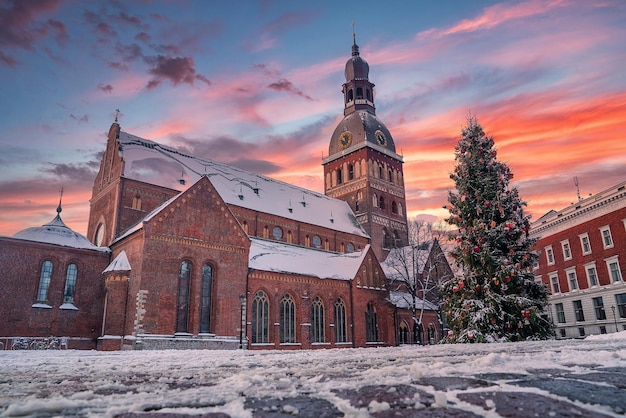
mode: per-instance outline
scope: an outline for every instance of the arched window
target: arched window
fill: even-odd
[[[348,167],[348,180],[353,180],[354,178],[354,166],[351,164],[349,164]]]
[[[354,93],[352,89],[351,88],[348,92],[348,102],[350,102],[354,100]]]
[[[360,208],[359,210],[359,201],[357,201],[359,200],[355,201],[355,212],[359,212]]]
[[[366,97],[368,101],[373,101],[372,98],[373,100],[372,96],[372,93],[370,89],[366,89]]]
[[[390,168],[388,171],[388,176],[387,180],[391,182],[393,181],[393,178],[392,171]]]
[[[408,323],[404,320],[403,320],[400,325],[399,330],[399,344],[410,344],[410,337],[409,328],[410,330]]]
[[[264,238],[268,239],[269,237],[269,227],[266,225],[263,230],[263,238]]]
[[[402,215],[403,213],[403,208],[402,203],[398,203],[398,214]]]
[[[337,184],[342,184],[343,182],[343,174],[341,169],[337,169],[337,175],[336,173],[337,179]]]
[[[245,233],[248,234],[249,232],[249,227],[247,221],[243,221],[242,226]]]
[[[312,334],[312,343],[320,343],[325,342],[324,317],[324,307],[322,302],[320,298],[316,297],[313,301],[312,308],[312,324],[311,328]]]
[[[202,270],[201,295],[200,316],[200,333],[210,333],[211,327],[212,292],[213,274],[213,269],[211,265],[205,264]]]
[[[374,306],[371,302],[367,304],[367,309],[365,314],[366,328],[366,342],[378,342],[378,333],[377,314]]]
[[[280,328],[280,343],[296,343],[295,318],[295,303],[293,299],[290,295],[286,294],[280,301],[280,320],[279,324]]]
[[[142,206],[141,198],[139,194],[136,194],[132,202],[132,209],[141,210]]]
[[[382,165],[378,165],[378,178],[383,179],[383,173],[384,173]]]
[[[328,251],[329,249],[330,251],[330,244],[328,239],[326,239],[324,243],[324,249]]]
[[[435,344],[436,342],[436,330],[435,325],[431,322],[428,327],[428,340],[429,344]]]
[[[75,290],[77,277],[77,265],[72,263],[68,265],[67,269],[63,300],[63,303],[74,303]]]
[[[378,205],[380,209],[385,209],[385,201],[383,196],[380,196],[379,201],[379,205]]]
[[[309,235],[306,235],[305,238],[305,246],[307,247],[311,246],[311,240]]]
[[[191,263],[184,261],[180,264],[179,275],[178,292],[177,311],[176,332],[181,332],[185,333],[188,332],[189,302],[189,290],[191,275]]]
[[[356,92],[356,99],[363,99],[363,88],[361,87],[357,87]]]
[[[289,230],[287,233],[287,242],[289,243],[293,243],[293,236],[291,231]]]
[[[269,329],[269,301],[267,295],[262,291],[258,291],[255,296],[252,302],[252,313],[251,317],[252,321],[252,334],[251,343],[269,343],[269,337],[268,333]]]
[[[374,193],[372,197],[372,202],[374,207],[378,207],[378,205],[379,203],[377,194]]]
[[[342,299],[337,299],[334,306],[334,323],[335,339],[335,343],[343,343],[347,342],[347,326],[346,309],[345,304]]]
[[[392,201],[392,207],[391,205],[392,213],[397,214],[398,212],[398,207],[396,202],[394,201]]]
[[[50,260],[45,260],[42,264],[40,275],[39,288],[38,286],[37,301],[40,302],[47,302],[48,298],[48,295],[53,268],[53,264]]]

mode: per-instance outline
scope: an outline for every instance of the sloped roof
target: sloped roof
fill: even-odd
[[[120,144],[120,153],[124,160],[124,177],[138,180],[178,190],[185,190],[202,176],[206,175],[226,203],[230,205],[237,206],[302,222],[364,237],[369,237],[357,220],[349,205],[345,202],[331,197],[225,164],[202,158],[121,131],[118,140]]]
[[[427,261],[433,246],[433,239],[418,246],[407,246],[392,249],[386,258],[381,264],[382,269],[389,280],[406,280],[408,275],[412,276],[413,271],[419,274],[423,273]]]
[[[131,271],[131,267],[126,254],[123,249],[118,255],[106,268],[102,273],[117,271]]]
[[[52,221],[39,227],[31,227],[18,232],[12,236],[13,238],[44,243],[57,245],[74,248],[94,250],[105,252],[111,251],[106,247],[99,247],[93,244],[84,236],[74,231],[65,225],[60,216],[60,209],[57,209],[57,215]]]
[[[413,299],[411,293],[391,290],[389,296],[389,301],[395,306],[402,309],[411,309],[413,303]],[[415,304],[415,308],[419,310],[423,307],[424,309],[436,311],[438,309],[436,305],[426,300],[420,298],[416,298]]]
[[[251,237],[251,244],[249,256],[249,267],[256,270],[313,276],[324,279],[352,280],[356,275],[370,247],[369,245],[359,251],[351,253],[339,253],[324,251],[312,248],[299,246],[276,241],[267,240]]]

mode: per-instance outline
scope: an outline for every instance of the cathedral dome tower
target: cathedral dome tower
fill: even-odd
[[[344,116],[333,132],[329,145],[329,156],[323,160],[325,179],[325,194],[347,201],[352,208],[361,224],[372,238],[372,246],[380,261],[385,259],[389,249],[394,247],[408,244],[408,239],[404,184],[401,156],[397,154],[394,139],[385,124],[377,118],[374,97],[374,84],[369,81],[369,64],[360,56],[359,47],[354,39],[351,56],[347,61],[345,67],[345,82],[342,87],[344,102]]]

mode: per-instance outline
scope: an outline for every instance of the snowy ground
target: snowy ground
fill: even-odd
[[[402,417],[425,416],[429,417],[570,416],[623,416],[626,411],[626,331],[578,340],[499,344],[451,345],[279,352],[239,351],[145,351],[121,352],[70,351],[0,351],[0,416],[51,416],[170,417],[187,414],[209,417],[342,417]]]

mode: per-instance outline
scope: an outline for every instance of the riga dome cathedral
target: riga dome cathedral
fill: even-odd
[[[374,94],[374,84],[369,81],[369,64],[360,55],[358,46],[354,37],[351,56],[347,61],[345,67],[345,82],[342,87],[344,102],[344,116],[335,129],[330,140],[328,157],[323,159],[325,194],[348,202],[361,225],[370,234],[373,250],[380,261],[384,260],[391,248],[408,245],[408,236],[402,155],[397,154],[394,139],[385,124],[376,116]]]

